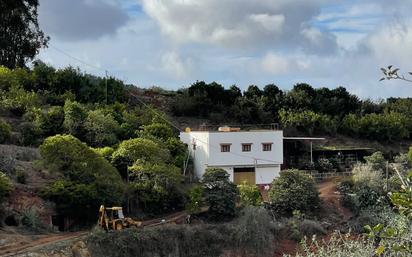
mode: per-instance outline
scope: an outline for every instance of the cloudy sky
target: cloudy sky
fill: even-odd
[[[41,27],[51,38],[49,49],[41,50],[40,59],[57,67],[72,65],[97,75],[104,75],[104,70],[108,70],[110,74],[141,87],[158,86],[170,89],[185,87],[197,80],[216,81],[226,86],[235,84],[244,89],[251,84],[262,86],[271,82],[286,90],[299,82],[307,82],[316,87],[329,87],[344,86],[361,97],[377,99],[392,96],[412,96],[412,85],[400,81],[378,82],[381,76],[379,68],[391,64],[398,66],[405,72],[412,70],[412,1],[406,0],[213,0],[40,0],[39,19]]]

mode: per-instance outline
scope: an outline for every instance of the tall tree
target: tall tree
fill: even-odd
[[[24,67],[27,61],[32,60],[38,53],[40,48],[47,47],[49,37],[45,36],[42,30],[40,30],[38,23],[38,14],[37,9],[39,5],[39,0],[0,0],[0,64],[9,68]]]

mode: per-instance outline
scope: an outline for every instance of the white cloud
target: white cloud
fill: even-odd
[[[267,53],[263,58],[261,62],[261,66],[263,70],[263,71],[267,72],[271,74],[284,74],[290,71],[291,62],[288,59],[273,53]]]
[[[291,48],[298,47],[303,50],[331,53],[336,50],[336,42],[331,34],[326,31],[320,32],[318,42],[325,42],[322,47],[316,49],[316,45],[311,44],[306,37],[296,32],[304,26],[310,29],[310,21],[321,13],[321,3],[326,2],[319,0],[308,0],[304,1],[298,0],[228,0],[224,1],[218,0],[204,0],[200,1],[186,0],[142,0],[145,12],[157,22],[162,32],[177,42],[184,43],[192,42],[212,44],[229,48],[237,47],[260,48],[261,46]]]
[[[164,70],[173,77],[176,78],[181,79],[186,77],[190,74],[190,70],[192,65],[192,61],[189,59],[184,60],[180,57],[178,53],[174,51],[170,51],[172,52],[167,52],[162,55],[161,60],[161,66],[163,70]]]

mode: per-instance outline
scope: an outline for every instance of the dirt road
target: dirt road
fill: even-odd
[[[21,242],[17,244],[0,247],[0,256],[5,257],[9,257],[17,255],[25,252],[29,252],[34,251],[40,248],[59,242],[67,241],[81,238],[87,236],[88,232],[83,231],[81,232],[63,233],[61,234],[45,235],[40,238],[29,243],[25,242]]]
[[[334,208],[338,214],[342,215],[343,219],[343,222],[347,222],[353,215],[351,211],[343,206],[341,200],[341,195],[337,192],[336,183],[333,178],[322,182],[318,185],[318,189],[320,193],[320,197],[327,206],[331,208]]]

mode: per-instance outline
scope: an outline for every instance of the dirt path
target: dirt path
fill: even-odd
[[[76,239],[86,236],[88,232],[81,231],[83,232],[77,232],[60,234],[46,235],[40,238],[29,243],[25,242],[19,242],[21,243],[16,245],[10,246],[6,246],[0,247],[0,256],[5,257],[10,257],[24,252],[33,251],[41,247],[43,247],[59,242]]]
[[[336,183],[333,179],[329,179],[322,182],[318,185],[318,189],[320,193],[320,198],[323,200],[327,207],[332,208],[339,214],[343,217],[343,221],[345,222],[349,220],[353,215],[351,211],[348,209],[342,206],[341,197],[336,187]]]

